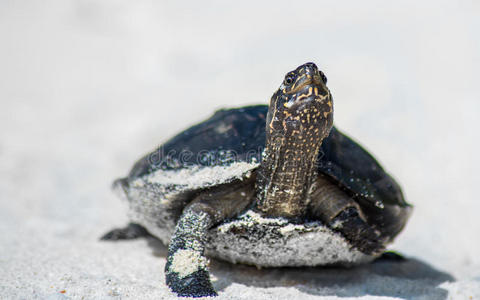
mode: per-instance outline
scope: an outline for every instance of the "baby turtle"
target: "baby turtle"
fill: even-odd
[[[305,63],[287,74],[282,84],[272,97],[269,106],[262,105],[217,111],[211,118],[178,134],[156,150],[140,159],[133,167],[128,176],[115,181],[114,188],[129,202],[131,224],[124,229],[116,229],[106,234],[103,239],[112,240],[134,238],[150,232],[168,246],[167,262],[165,267],[166,281],[171,290],[180,296],[212,296],[216,294],[209,277],[207,255],[234,263],[244,263],[259,267],[341,265],[352,265],[367,262],[382,254],[386,246],[403,228],[410,214],[411,206],[405,202],[400,187],[368,152],[333,126],[333,104],[326,78],[314,63]]]

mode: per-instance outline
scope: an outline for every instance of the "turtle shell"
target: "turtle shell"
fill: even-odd
[[[201,169],[223,166],[229,166],[235,163],[243,163],[244,168],[253,170],[258,167],[265,144],[265,127],[268,105],[257,105],[239,108],[218,110],[211,118],[180,133],[152,152],[140,159],[133,167],[126,180],[131,181],[143,176],[147,176],[158,172],[162,173],[194,168]],[[318,172],[325,175],[355,199],[362,206],[369,207],[373,212],[382,210],[385,205],[403,207],[410,206],[405,202],[401,189],[395,181],[365,149],[333,126],[329,135],[323,142],[318,154]],[[226,183],[239,176],[232,173],[232,177],[225,173],[217,180],[216,184]],[[184,177],[176,177],[183,181]],[[182,187],[182,182],[176,183]],[[175,185],[175,181],[168,184]]]

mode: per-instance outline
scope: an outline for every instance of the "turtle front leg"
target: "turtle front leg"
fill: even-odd
[[[362,213],[359,204],[336,186],[321,176],[319,176],[313,186],[310,195],[310,201],[308,211],[310,217],[321,220],[333,230],[338,232],[350,242],[350,244],[365,254],[373,255],[377,255],[383,252],[385,248],[385,240],[381,236],[380,230],[376,229],[374,225],[368,223]]]
[[[166,267],[165,265],[166,282],[173,292],[177,293],[180,296],[192,297],[215,296],[217,295],[209,279],[208,265],[208,261],[204,254],[206,239],[206,234],[209,228],[213,225],[214,221],[204,206],[199,203],[194,203],[187,208],[182,215],[177,224],[169,246]]]
[[[254,190],[252,186],[253,181],[247,181],[227,187],[221,186],[212,190],[207,190],[196,197],[184,210],[177,224],[169,245],[167,261],[165,268],[166,282],[170,289],[179,296],[192,297],[215,296],[217,295],[210,281],[208,267],[208,260],[204,254],[208,230],[215,225],[227,218],[232,217],[244,209],[251,201]]]

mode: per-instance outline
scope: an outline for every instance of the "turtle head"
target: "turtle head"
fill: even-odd
[[[267,140],[277,137],[295,141],[295,143],[310,147],[319,146],[324,138],[328,135],[333,123],[333,104],[331,95],[326,85],[327,80],[323,72],[319,70],[315,64],[310,62],[300,66],[294,70],[287,73],[281,85],[271,98],[266,124]]]

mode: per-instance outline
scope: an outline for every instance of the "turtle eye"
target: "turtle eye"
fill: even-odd
[[[322,71],[319,71],[321,77],[323,82],[324,82],[325,85],[327,82],[327,78]]]
[[[293,74],[290,74],[286,76],[284,81],[285,85],[289,86],[289,85],[293,84],[295,78]]]

